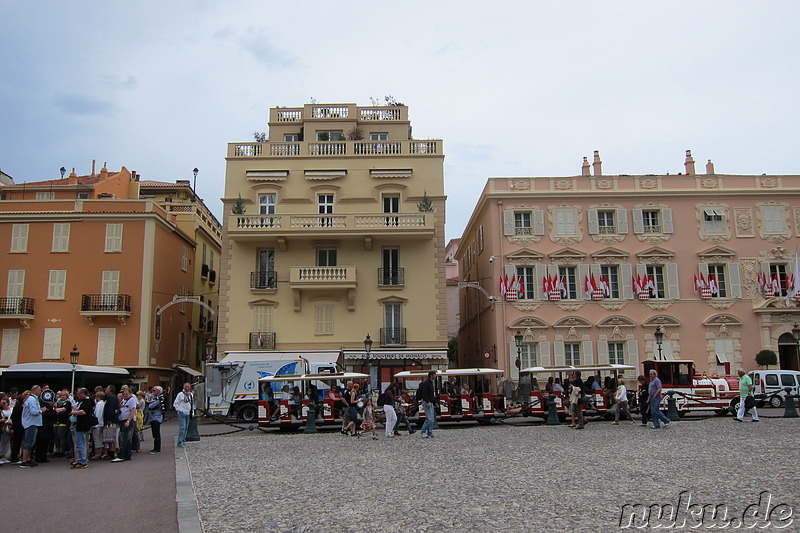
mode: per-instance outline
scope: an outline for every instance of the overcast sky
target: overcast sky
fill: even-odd
[[[800,111],[800,1],[555,2],[415,1],[401,2],[242,2],[234,1],[40,2],[0,0],[0,168],[19,182],[58,178],[60,166],[88,175],[93,158],[113,171],[125,166],[152,180],[192,179],[192,168],[198,167],[197,191],[220,218],[227,142],[252,141],[252,132],[265,130],[270,106],[300,106],[311,101],[370,105],[370,99],[391,95],[408,106],[415,137],[444,139],[448,239],[460,236],[488,176],[579,175],[582,158],[600,149],[606,174],[682,173],[685,149],[692,149],[699,170],[710,157],[721,174],[798,174]]]

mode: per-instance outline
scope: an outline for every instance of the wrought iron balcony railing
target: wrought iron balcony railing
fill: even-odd
[[[7,315],[20,315],[33,316],[35,313],[35,301],[33,298],[25,297],[19,298],[0,298],[0,316]]]
[[[131,296],[123,294],[83,294],[81,302],[81,312],[107,312],[111,314],[116,313],[123,313],[130,314],[131,308]]]
[[[384,346],[401,346],[406,344],[406,328],[380,328],[380,343]]]
[[[404,286],[404,267],[392,268],[391,269],[382,267],[378,269],[378,282],[379,286]]]
[[[274,350],[276,345],[276,332],[250,332],[249,339],[249,349],[254,350],[262,349],[267,350]]]
[[[263,290],[268,289],[277,289],[276,279],[277,281],[277,273],[273,270],[268,271],[263,271],[251,272],[250,284],[250,288]]]

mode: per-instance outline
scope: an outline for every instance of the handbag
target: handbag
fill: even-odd
[[[103,430],[103,443],[111,443],[116,442],[117,438],[117,427],[113,426],[105,426]]]
[[[745,399],[744,405],[746,410],[752,409],[756,404],[755,398],[751,395],[748,395]]]

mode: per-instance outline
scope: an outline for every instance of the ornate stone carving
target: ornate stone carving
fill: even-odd
[[[613,188],[613,181],[608,179],[600,179],[595,182],[595,184],[596,188],[601,189],[609,189]]]
[[[796,207],[793,209],[794,215],[795,235],[800,235],[800,207]]]
[[[734,208],[734,215],[736,235],[740,237],[745,236],[754,236],[753,227],[753,214],[751,208]]]
[[[542,237],[534,235],[526,235],[524,236],[507,236],[507,239],[510,243],[522,246],[528,246],[540,242]]]
[[[619,301],[606,301],[604,300],[600,302],[600,306],[604,309],[611,311],[617,311],[621,309],[626,306],[628,302],[623,300]]]
[[[739,262],[741,274],[741,285],[743,292],[743,296],[752,300],[758,300],[762,299],[762,295],[757,289],[756,279],[758,262],[754,259],[740,259]]]
[[[671,306],[674,301],[670,300],[649,300],[645,302],[645,305],[651,309],[660,311],[665,310]]]
[[[536,310],[543,305],[541,303],[513,303],[513,307],[523,312],[532,312]]]
[[[575,340],[579,339],[579,336],[577,332],[575,327],[570,327],[568,330],[566,337],[569,339],[571,339]]]
[[[573,187],[573,180],[569,179],[560,179],[555,181],[554,185],[556,190],[571,190]]]
[[[777,178],[773,177],[762,177],[760,181],[760,184],[762,188],[773,188],[777,187],[778,183],[778,182]]]
[[[585,305],[585,302],[576,302],[572,301],[568,302],[564,301],[559,301],[561,302],[556,303],[557,307],[558,307],[564,311],[568,311],[572,312],[578,310]]]
[[[625,235],[601,234],[594,234],[590,235],[594,241],[600,244],[611,245],[621,242],[624,240]]]
[[[667,241],[669,238],[669,234],[638,234],[637,236],[641,242],[653,245],[657,245]]]
[[[657,180],[653,178],[639,178],[639,184],[640,188],[645,189],[655,189],[658,184]]]
[[[713,308],[718,310],[727,309],[734,305],[734,300],[726,299],[717,299],[711,298],[713,299],[708,300],[709,305]]]
[[[703,188],[717,188],[719,187],[719,183],[717,178],[715,177],[711,177],[700,180],[700,183]]]
[[[510,188],[514,190],[527,190],[531,188],[531,184],[529,180],[521,179],[510,180]]]

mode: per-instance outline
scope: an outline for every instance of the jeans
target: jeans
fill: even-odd
[[[435,425],[435,413],[434,404],[429,402],[423,401],[422,404],[426,419],[421,429],[421,433],[425,434],[427,432],[428,436],[432,436],[432,431]]]
[[[153,452],[161,452],[161,434],[160,429],[161,421],[151,420],[151,430],[154,443],[153,446]]]
[[[669,418],[661,412],[660,407],[660,397],[654,397],[650,399],[650,414],[653,421],[653,427],[658,428],[660,427],[660,421],[664,422],[665,426],[669,424],[670,422]]]
[[[389,405],[384,405],[385,421],[385,433],[387,437],[393,437],[394,433],[394,429],[397,422],[397,416],[395,412],[394,407]]]
[[[185,414],[178,411],[179,429],[177,444],[179,446],[183,446],[186,442],[186,437],[190,418],[188,414]]]
[[[127,460],[132,460],[132,440],[133,434],[137,429],[134,421],[127,425],[123,421],[120,425],[119,442],[119,452],[118,457]]]
[[[77,455],[76,461],[78,464],[85,465],[87,464],[87,432],[79,431],[75,431],[75,435]]]

